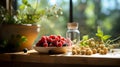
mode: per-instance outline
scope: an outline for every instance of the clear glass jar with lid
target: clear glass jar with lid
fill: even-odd
[[[78,29],[78,23],[74,22],[72,23],[68,23],[67,26],[68,29],[66,33],[66,38],[68,38],[74,43],[72,44],[76,44],[80,39],[80,31]]]

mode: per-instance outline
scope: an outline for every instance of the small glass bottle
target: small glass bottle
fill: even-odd
[[[80,39],[80,31],[78,29],[78,23],[72,22],[74,23],[68,23],[67,26],[68,29],[66,33],[66,38],[68,38],[74,43],[72,44],[76,44]]]

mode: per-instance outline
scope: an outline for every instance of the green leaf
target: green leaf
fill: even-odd
[[[101,36],[103,36],[103,32],[99,26],[97,28],[97,33]]]
[[[82,38],[82,40],[88,40],[89,36],[88,35],[84,35]]]
[[[45,15],[45,10],[37,10],[35,13],[42,16]]]
[[[28,1],[26,0],[22,0],[22,3],[26,5],[28,4]]]
[[[104,35],[103,38],[104,41],[110,38],[112,36],[108,35]]]
[[[87,45],[87,42],[85,41],[83,41],[82,45],[85,46]]]
[[[28,3],[27,5],[28,7],[32,7],[31,4]]]
[[[20,5],[19,9],[22,10],[26,9],[25,8],[25,5],[23,4],[24,5]]]
[[[26,42],[27,40],[28,39],[24,36],[22,36],[21,39],[22,42]]]
[[[96,36],[100,37],[102,40],[103,35],[104,36],[103,32],[99,26],[98,25],[97,30]]]
[[[96,36],[100,37],[100,38],[104,36],[102,35],[104,34],[96,33]]]

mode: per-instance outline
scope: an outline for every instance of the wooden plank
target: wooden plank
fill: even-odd
[[[28,53],[19,52],[15,53],[10,53],[0,54],[0,61],[8,61],[16,63],[16,62],[21,63],[33,63],[48,64],[65,64],[69,65],[67,64],[82,65],[91,65],[102,66],[100,65],[105,66],[120,66],[120,54],[118,53],[109,53],[106,55],[101,55],[97,54],[91,55],[71,55],[71,53],[63,54],[55,54],[51,55],[47,54],[40,54],[37,52],[33,50],[29,51],[28,52]]]
[[[11,56],[7,54],[0,54],[0,62],[3,61],[11,61]]]

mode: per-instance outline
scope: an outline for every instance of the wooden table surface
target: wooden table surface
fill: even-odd
[[[0,54],[0,62],[13,62],[11,63],[15,62],[30,63],[50,64],[66,64],[81,65],[89,65],[104,66],[116,66],[120,67],[120,51],[115,52],[113,53],[109,53],[106,55],[92,54],[94,55],[71,55],[71,52],[69,52],[65,54],[55,54],[51,55],[47,54],[40,54],[34,50],[31,50],[26,53],[21,52],[13,53],[8,53]]]

